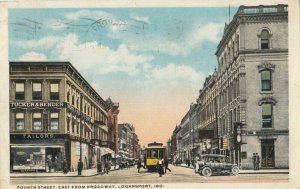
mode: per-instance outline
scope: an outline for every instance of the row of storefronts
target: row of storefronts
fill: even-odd
[[[183,161],[194,158],[198,154],[214,153],[226,155],[232,162],[237,164],[243,169],[253,169],[253,157],[256,153],[260,159],[260,167],[265,168],[289,168],[289,142],[288,95],[288,28],[288,5],[272,5],[270,6],[241,6],[229,24],[225,24],[224,32],[216,52],[218,67],[213,73],[207,77],[194,105],[193,103],[179,125],[174,128],[171,145],[173,159],[179,159]]]
[[[97,163],[111,160],[115,152],[109,148],[109,144],[117,141],[109,141],[108,136],[108,112],[111,106],[103,100],[99,94],[91,87],[69,62],[10,62],[10,165],[11,171],[61,171],[64,162],[70,171],[77,171],[77,163],[82,160],[84,169],[96,167]]]

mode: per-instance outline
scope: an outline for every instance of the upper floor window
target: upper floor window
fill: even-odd
[[[270,38],[269,31],[265,29],[263,31],[262,29],[261,36],[261,49],[269,49],[269,36]]]
[[[16,83],[15,95],[15,99],[18,100],[25,100],[25,90],[24,83]]]
[[[42,130],[42,113],[38,112],[34,112],[36,113],[33,113],[33,117],[32,122],[33,126],[33,130]]]
[[[266,104],[262,104],[262,128],[272,128],[272,120],[273,114],[272,116],[273,111],[272,108],[272,104],[268,103],[264,103]]]
[[[261,90],[264,91],[271,91],[272,88],[271,71],[267,70],[263,71],[261,73]]]
[[[59,84],[57,83],[51,83],[50,86],[50,100],[59,100]]]
[[[18,112],[20,113],[16,113],[15,125],[15,129],[18,130],[24,130],[25,128],[25,124],[24,113],[22,112]]]
[[[32,86],[32,100],[42,100],[42,84],[40,83],[33,83]]]
[[[58,130],[59,124],[59,116],[58,112],[53,112],[55,113],[51,113],[50,116],[50,130]]]

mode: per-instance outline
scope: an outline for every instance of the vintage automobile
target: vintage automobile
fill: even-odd
[[[210,176],[214,174],[226,174],[236,175],[239,173],[239,169],[237,165],[229,162],[225,155],[210,154],[206,154],[204,155],[200,155],[196,156],[195,169],[195,173],[199,173],[201,175],[206,176]]]

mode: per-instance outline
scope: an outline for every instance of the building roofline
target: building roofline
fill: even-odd
[[[232,21],[228,24],[225,23],[225,26],[222,38],[219,43],[216,50],[215,55],[219,56],[218,55],[223,47],[224,49],[224,44],[226,44],[229,37],[230,36],[231,36],[234,29],[239,23],[242,17],[247,17],[251,18],[261,16],[265,16],[272,17],[276,16],[287,15],[288,13],[288,11],[286,11],[285,12],[284,7],[288,7],[288,5],[286,4],[278,4],[276,5],[268,5],[248,6],[240,6],[238,10],[233,17]],[[275,12],[263,12],[263,8],[277,8],[277,11]],[[252,10],[256,9],[254,10],[260,11],[256,13],[247,13],[247,11],[245,13],[245,10]],[[242,22],[245,22],[243,19]],[[280,9],[282,9],[283,7],[283,10]]]
[[[69,67],[77,74],[87,87],[89,87],[92,91],[100,100],[104,106],[104,107],[107,111],[109,108],[108,104],[103,99],[98,93],[86,80],[78,71],[69,61],[11,61],[10,60],[9,65],[25,65],[23,64],[30,65],[38,65],[45,64],[46,66],[48,65],[52,65],[67,66]],[[67,73],[67,69],[63,71]]]

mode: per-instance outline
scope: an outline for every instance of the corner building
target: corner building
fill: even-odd
[[[52,162],[52,169],[55,171],[60,171],[62,167],[62,162],[65,157],[69,170],[73,171],[77,170],[77,164],[81,156],[85,169],[91,168],[96,166],[97,161],[101,161],[101,149],[108,147],[107,140],[107,116],[108,106],[101,97],[69,62],[10,62],[10,165],[11,171],[49,171],[48,162]]]
[[[252,156],[255,152],[261,157],[261,168],[289,168],[289,141],[288,86],[288,8],[286,5],[262,6],[241,6],[229,25],[225,25],[224,34],[218,46],[216,54],[218,59],[218,74],[217,85],[219,90],[217,100],[218,118],[217,118],[219,144],[220,152],[230,156],[235,163],[239,163],[240,167],[244,169],[253,169],[253,163]],[[234,126],[234,122],[241,123],[241,142],[238,149],[235,143]]]

